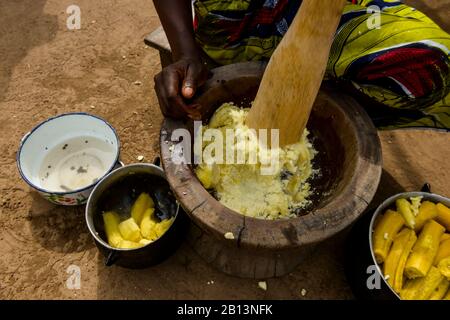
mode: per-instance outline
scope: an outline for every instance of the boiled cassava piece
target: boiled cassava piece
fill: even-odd
[[[436,267],[431,267],[428,273],[423,277],[407,281],[404,288],[401,292],[401,298],[405,300],[424,300],[429,299],[444,278],[440,272]]]
[[[154,202],[150,196],[146,193],[141,193],[133,205],[131,210],[130,217],[124,221],[120,221],[120,216],[116,213],[111,211],[103,213],[103,217],[106,234],[109,244],[113,247],[121,249],[135,249],[146,245],[158,239],[169,229],[175,218],[173,217],[160,221],[155,216]],[[136,219],[141,223],[137,223]]]
[[[385,259],[389,251],[392,242],[400,229],[401,229],[405,222],[404,218],[400,214],[395,211],[389,210],[388,209],[376,226],[374,230],[373,237],[373,246],[374,250],[375,258],[378,263],[382,263]]]
[[[156,240],[157,238],[156,233],[154,232],[156,224],[155,218],[154,215],[154,209],[152,208],[148,208],[144,213],[140,226],[142,236],[147,239],[152,240]]]
[[[415,220],[415,231],[418,232],[420,231],[427,221],[434,219],[438,216],[438,212],[435,204],[429,201],[423,201],[419,208],[418,214]]]
[[[407,257],[417,238],[414,231],[405,227],[394,239],[392,247],[389,252],[384,262],[384,267],[383,271],[384,275],[388,282],[395,291],[399,293],[401,290],[403,282],[403,272]]]
[[[118,246],[117,247],[117,248],[124,249],[134,249],[139,248],[143,246],[144,245],[139,242],[137,242],[126,240],[122,240]]]
[[[121,234],[124,239],[129,241],[138,242],[141,240],[141,235],[139,227],[133,218],[130,218],[121,222],[119,225],[119,230]]]
[[[171,218],[163,220],[160,222],[156,224],[155,229],[156,229],[155,231],[158,238],[160,238],[169,228],[172,224],[174,220],[174,217],[171,217]]]
[[[120,217],[117,213],[110,211],[108,212],[103,213],[103,218],[105,229],[105,231],[109,245],[113,246],[114,247],[118,247],[123,239],[119,230]]]
[[[397,199],[396,202],[397,211],[402,215],[405,220],[406,225],[411,229],[415,229],[415,220],[416,218],[412,209],[412,206],[410,202],[406,199],[401,198],[403,199]]]
[[[439,245],[439,248],[434,261],[434,265],[436,265],[442,260],[445,258],[450,257],[450,239],[446,239],[448,240],[441,241]]]
[[[433,220],[431,220],[425,224],[413,248],[412,252],[408,258],[405,268],[405,273],[409,279],[413,279],[419,277],[425,277],[433,264],[435,258],[439,247],[441,237],[445,230],[445,228]]]
[[[446,258],[441,260],[438,264],[438,268],[441,274],[447,278],[449,281],[450,279],[450,257],[448,257]]]
[[[149,208],[154,208],[154,203],[152,198],[146,193],[141,193],[133,205],[131,209],[131,216],[135,221],[138,225],[139,225],[142,219],[144,212]]]
[[[443,300],[450,300],[450,290],[449,290],[444,297]]]
[[[434,290],[432,294],[429,298],[429,300],[439,300],[443,299],[448,289],[449,289],[450,283],[447,279],[443,279],[436,289]]]
[[[146,245],[153,242],[153,241],[143,238],[138,242],[142,245]]]
[[[414,232],[414,234],[410,233],[405,244],[404,250],[403,250],[399,259],[397,267],[394,276],[394,285],[393,289],[398,293],[400,293],[403,287],[404,277],[404,271],[406,263],[407,260],[412,248],[416,242],[417,241],[417,237]]]
[[[438,203],[436,206],[438,212],[438,216],[436,220],[442,225],[446,228],[446,230],[450,232],[450,208],[441,203]]]

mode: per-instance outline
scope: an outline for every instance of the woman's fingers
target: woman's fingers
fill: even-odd
[[[168,108],[177,110],[177,113],[185,113],[183,114],[189,113],[189,107],[185,103],[181,95],[180,88],[180,84],[182,80],[180,74],[181,73],[177,70],[170,69],[166,71],[168,72],[163,72],[163,83],[165,90],[167,98]]]
[[[202,117],[201,109],[187,105],[184,99],[192,99],[198,87],[206,81],[207,75],[207,69],[200,61],[188,60],[181,60],[167,67],[154,77],[155,85],[155,90],[157,94],[161,110],[165,116],[181,119],[188,117],[192,119],[198,119]]]
[[[205,67],[201,61],[191,61],[188,65],[184,78],[182,86],[182,94],[184,98],[190,99],[194,96],[197,89],[200,86],[206,81],[207,72]]]
[[[157,96],[161,111],[165,117],[170,117],[179,119],[184,117],[185,113],[177,108],[172,108],[168,98],[168,93],[165,85],[163,80],[163,76],[162,72],[155,76],[154,80],[155,86],[154,86]]]
[[[194,95],[197,87],[196,82],[197,75],[197,71],[195,67],[195,64],[189,64],[187,69],[186,72],[182,87],[182,93],[184,97],[184,98],[191,99]]]

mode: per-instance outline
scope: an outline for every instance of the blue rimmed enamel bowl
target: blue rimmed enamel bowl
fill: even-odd
[[[112,126],[102,118],[86,113],[67,113],[50,118],[39,124],[22,138],[17,155],[17,163],[20,174],[24,181],[50,202],[61,205],[80,205],[86,202],[95,185],[105,176],[119,165],[120,143],[116,132]]]

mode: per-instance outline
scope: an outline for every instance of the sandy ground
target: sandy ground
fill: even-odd
[[[136,271],[104,266],[85,225],[83,208],[68,208],[51,205],[34,192],[20,179],[15,162],[15,156],[21,137],[37,123],[56,114],[72,111],[85,111],[104,117],[117,129],[122,145],[122,158],[125,163],[135,162],[138,155],[144,155],[149,162],[158,154],[159,127],[162,119],[153,90],[153,76],[160,68],[158,53],[144,46],[142,38],[160,24],[150,0],[76,0],[82,11],[82,25],[80,30],[71,31],[66,28],[66,9],[74,1],[44,0],[18,0],[14,1],[0,1],[0,116],[0,298],[53,299],[87,298],[92,299],[179,299],[211,298],[252,299],[353,298],[343,275],[342,252],[344,235],[340,235],[320,245],[312,257],[291,274],[277,279],[269,279],[267,292],[258,288],[257,281],[237,279],[220,273],[210,267],[187,245],[183,245],[169,260],[154,268]],[[419,189],[424,182],[431,182],[434,192],[450,196],[450,140],[448,134],[428,131],[392,131],[380,133],[384,156],[384,170],[381,185],[374,203],[395,192]],[[424,11],[436,10],[435,19],[442,24],[449,16],[449,1],[429,0],[426,6],[415,0]],[[69,276],[66,269],[71,265],[78,265],[81,271],[81,289],[69,290],[65,284]],[[302,297],[301,289],[307,289],[306,297]]]

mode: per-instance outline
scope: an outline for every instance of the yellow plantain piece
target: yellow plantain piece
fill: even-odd
[[[146,239],[142,239],[138,242],[137,242],[126,240],[122,240],[117,247],[117,248],[126,249],[134,249],[142,247],[152,242],[152,241]]]
[[[449,289],[445,296],[444,296],[442,300],[450,300],[450,289]]]
[[[383,267],[383,273],[389,284],[393,289],[396,281],[397,268],[399,267],[402,256],[407,257],[413,245],[417,238],[414,231],[408,228],[404,228],[395,238],[391,249],[387,257],[384,262]],[[400,285],[397,284],[396,287],[401,289],[401,286],[403,282],[403,269],[399,274],[401,278],[397,281]],[[399,289],[395,291],[400,291]],[[403,260],[406,261],[406,258]],[[404,261],[403,264],[404,267]]]
[[[442,300],[450,300],[450,290],[449,290]]]
[[[157,239],[157,235],[155,231],[156,222],[154,220],[154,209],[152,208],[148,208],[144,213],[140,226],[141,235],[146,239],[153,241]]]
[[[387,210],[383,216],[377,224],[374,229],[373,236],[373,249],[375,257],[377,263],[381,263],[385,260],[388,253],[393,240],[405,222],[403,218],[400,214],[395,211],[391,210]]]
[[[143,246],[141,243],[127,240],[122,240],[117,248],[124,249],[134,249],[139,248]]]
[[[406,263],[407,260],[413,247],[417,240],[417,237],[414,231],[410,229],[406,229],[411,231],[408,234],[408,239],[405,244],[401,255],[399,259],[398,264],[395,271],[394,277],[393,288],[395,292],[400,293],[402,289],[403,285],[404,274],[404,270]]]
[[[419,277],[425,277],[433,264],[435,258],[439,247],[441,237],[445,230],[445,228],[433,220],[431,220],[426,223],[421,232],[406,263],[405,269],[405,273],[408,278],[413,279]]]
[[[154,203],[151,197],[146,193],[141,193],[136,200],[132,206],[131,211],[131,216],[135,221],[139,226],[143,216],[143,215],[146,210],[150,208],[154,208]]]
[[[450,257],[450,239],[446,239],[448,240],[441,241],[439,247],[439,248],[434,261],[434,265],[437,265],[441,260],[445,258]]]
[[[171,219],[166,219],[156,224],[155,229],[158,239],[159,238],[169,229],[172,224],[174,220],[174,217],[169,218]]]
[[[403,300],[426,300],[430,298],[433,293],[440,284],[444,278],[436,267],[431,267],[427,275],[423,277],[415,279],[409,280],[406,282],[405,286],[400,295]]]
[[[141,224],[141,229],[142,227],[142,223],[144,219],[149,219],[155,221],[155,216],[154,214],[155,210],[152,206],[151,208],[146,209],[142,217]]]
[[[120,243],[123,239],[119,230],[120,217],[119,216],[116,212],[110,211],[108,212],[103,213],[103,218],[106,236],[109,244],[113,247],[118,247]]]
[[[414,231],[419,232],[425,224],[427,222],[432,219],[434,219],[438,216],[438,212],[435,204],[429,201],[423,201],[419,208],[418,214],[415,220],[415,226]]]
[[[129,219],[123,221],[118,225],[120,233],[124,239],[129,241],[138,242],[141,240],[141,233],[139,227],[133,218],[129,218]]]
[[[447,231],[450,231],[450,208],[441,203],[436,204],[436,208],[438,212],[438,216],[436,219],[437,221],[447,229]]]
[[[448,233],[444,233],[442,236],[440,241],[442,242],[446,240],[450,239],[450,234]]]
[[[441,260],[438,265],[438,268],[441,274],[447,278],[449,281],[450,279],[450,257],[448,257],[446,258]]]
[[[139,243],[144,246],[148,244],[153,242],[153,241],[146,239],[144,239],[144,238],[140,240]]]
[[[450,283],[447,279],[443,279],[436,289],[433,292],[429,298],[429,300],[439,300],[443,299],[450,285]]]
[[[402,215],[405,221],[405,223],[409,228],[414,229],[415,227],[415,220],[416,218],[411,208],[411,203],[406,199],[397,199],[396,202],[397,211]]]

